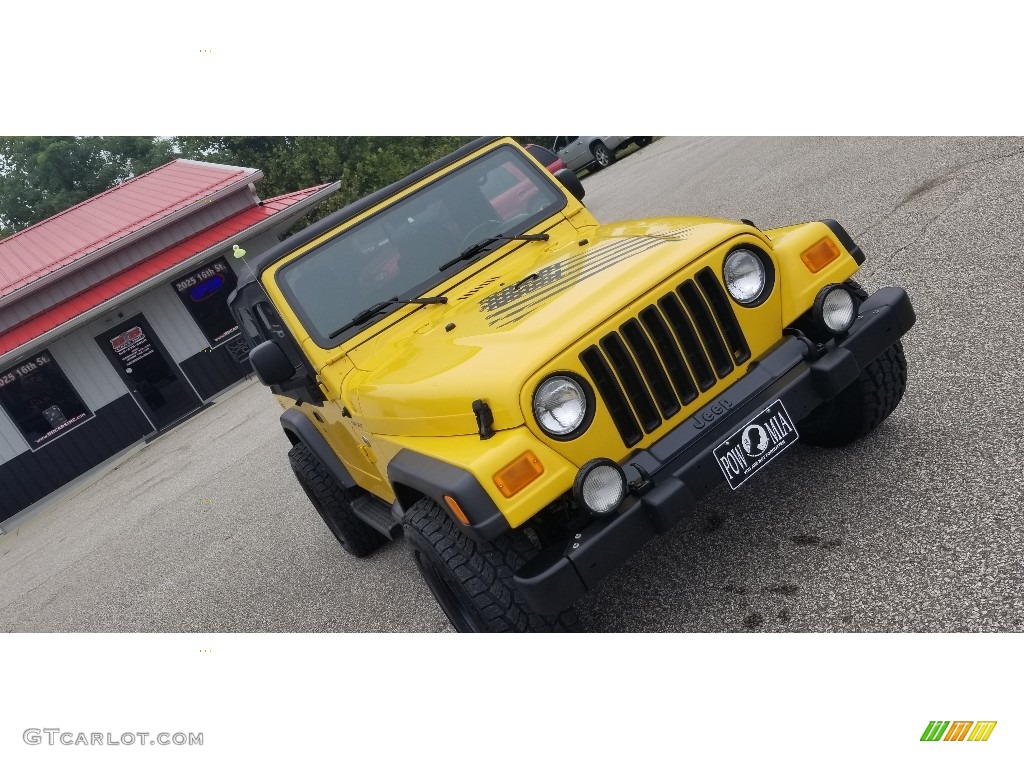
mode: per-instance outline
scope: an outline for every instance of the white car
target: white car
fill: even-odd
[[[653,137],[630,137],[558,136],[551,149],[564,161],[570,170],[575,171],[594,166],[602,168],[609,166],[615,161],[617,151],[632,143],[642,147],[650,143]]]

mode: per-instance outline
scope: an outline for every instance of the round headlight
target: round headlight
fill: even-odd
[[[842,334],[847,332],[853,324],[856,318],[858,309],[858,301],[849,288],[840,284],[833,284],[825,287],[818,294],[814,302],[813,313],[816,321],[826,329],[833,334]]]
[[[753,251],[745,249],[739,249],[732,252],[725,258],[723,269],[723,276],[726,287],[732,298],[741,304],[750,304],[755,302],[760,298],[765,287],[767,278],[765,266],[762,261]]]
[[[533,407],[535,418],[542,429],[551,436],[560,437],[570,434],[579,428],[587,417],[587,398],[582,386],[574,379],[564,376],[552,376],[541,383],[534,394]]]
[[[621,467],[609,459],[602,458],[589,461],[580,469],[574,484],[574,492],[577,502],[593,515],[604,515],[616,510],[625,496],[627,487],[625,475]]]

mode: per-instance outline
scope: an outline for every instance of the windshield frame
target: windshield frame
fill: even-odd
[[[429,305],[413,305],[397,303],[382,310],[377,314],[331,338],[335,328],[320,329],[304,306],[286,278],[291,269],[336,242],[338,238],[359,233],[361,229],[368,228],[382,216],[395,207],[437,192],[437,186],[448,178],[484,161],[496,153],[513,151],[520,161],[518,168],[537,186],[552,193],[553,202],[511,226],[500,234],[522,234],[565,209],[570,201],[559,185],[522,149],[510,144],[500,144],[466,162],[448,167],[429,182],[414,190],[397,193],[388,204],[354,224],[346,223],[328,238],[300,255],[280,264],[274,269],[273,280],[305,332],[321,349],[330,350],[338,347],[370,326],[385,322],[395,311],[413,306],[413,313]],[[399,300],[419,298],[492,252],[510,244],[502,239],[482,248],[479,253],[468,259],[462,260],[397,294]],[[338,319],[338,328],[377,302],[369,298],[364,305],[352,306],[350,315],[347,310]],[[437,264],[448,261],[442,257]]]

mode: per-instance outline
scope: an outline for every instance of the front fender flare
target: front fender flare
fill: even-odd
[[[464,469],[407,449],[401,449],[389,463],[387,470],[388,478],[396,495],[396,504],[404,515],[415,501],[425,495],[437,502],[452,518],[456,519],[444,497],[448,495],[454,498],[469,520],[469,527],[458,520],[460,529],[469,537],[479,541],[491,541],[511,529],[507,520],[473,474]]]
[[[356,489],[358,485],[355,480],[311,420],[301,411],[295,408],[290,408],[281,415],[280,420],[283,430],[293,446],[300,442],[306,445],[325,468],[343,488],[350,491]]]

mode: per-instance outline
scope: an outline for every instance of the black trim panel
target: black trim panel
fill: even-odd
[[[27,451],[0,465],[0,521],[8,519],[153,432],[153,428],[130,395],[126,394],[116,400],[96,410],[93,418],[35,451]]]
[[[460,522],[460,529],[472,538],[481,541],[491,540],[511,529],[508,522],[473,474],[466,470],[403,448],[388,465],[388,477],[394,489],[403,515],[418,498],[417,492],[429,496],[451,515],[443,496],[450,495],[457,501],[471,523],[468,528]]]

